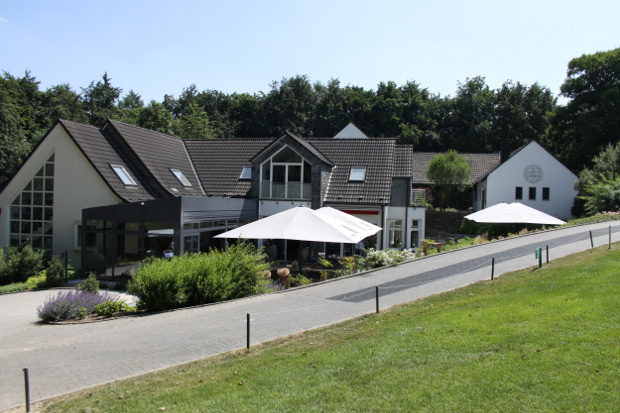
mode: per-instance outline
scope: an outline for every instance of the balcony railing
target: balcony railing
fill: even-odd
[[[427,194],[427,190],[425,189],[412,189],[411,198],[411,204],[417,206],[421,205],[425,205],[428,203]]]
[[[268,181],[262,181],[260,193],[262,199],[285,199],[308,200],[311,198],[311,184],[309,183],[292,182],[286,183],[275,183]]]

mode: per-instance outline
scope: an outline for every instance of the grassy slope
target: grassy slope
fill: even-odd
[[[77,399],[48,404],[46,411],[131,412],[165,411],[170,412],[255,411],[372,411],[380,412],[439,411],[617,411],[620,401],[620,274],[617,264],[620,252],[597,249],[547,264],[542,270],[522,271],[468,287],[327,328],[284,339],[244,352],[220,356],[78,394]]]

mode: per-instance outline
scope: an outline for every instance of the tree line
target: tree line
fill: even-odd
[[[617,143],[620,124],[620,49],[576,57],[568,63],[567,77],[560,91],[569,103],[560,106],[549,89],[537,83],[529,86],[510,79],[497,89],[490,88],[481,75],[459,82],[454,96],[434,94],[414,81],[399,85],[392,81],[380,82],[375,89],[341,84],[338,79],[313,83],[305,74],[272,82],[267,92],[227,94],[216,90],[199,91],[192,83],[177,96],[165,95],[161,101],[144,102],[139,94],[132,90],[124,94],[121,88],[114,85],[107,73],[78,92],[67,83],[40,90],[38,80],[28,71],[21,78],[4,72],[0,80],[0,189],[4,185],[27,155],[55,122],[60,119],[100,126],[109,118],[189,139],[280,136],[286,131],[305,137],[331,137],[352,121],[369,136],[398,138],[399,143],[413,144],[416,151],[448,151],[487,153],[499,150],[501,143],[506,141],[514,149],[532,140],[537,140],[575,172],[592,166],[593,158],[608,145]]]

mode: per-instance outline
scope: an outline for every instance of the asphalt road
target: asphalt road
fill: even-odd
[[[339,322],[375,311],[377,286],[382,309],[459,287],[491,277],[491,264],[494,260],[494,276],[519,269],[539,265],[533,254],[536,248],[548,248],[551,260],[591,248],[590,231],[595,246],[607,245],[611,236],[613,242],[619,241],[620,221],[559,229],[515,238],[430,256],[398,266],[365,273],[307,287],[206,306],[185,309],[145,316],[124,318],[101,322],[65,325],[38,324],[36,309],[54,291],[28,292],[0,296],[0,411],[25,404],[24,367],[29,371],[31,401],[38,401],[63,394],[246,347],[247,314],[251,320],[251,345]]]

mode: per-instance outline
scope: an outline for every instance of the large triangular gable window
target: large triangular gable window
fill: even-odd
[[[279,151],[261,165],[260,174],[260,193],[261,198],[274,199],[290,199],[307,200],[311,198],[312,167],[310,163],[289,147],[287,146]]]
[[[54,155],[52,154],[22,191],[12,202],[10,208],[10,245],[18,246],[24,243],[30,244],[34,248],[52,251],[53,237],[54,189]]]

